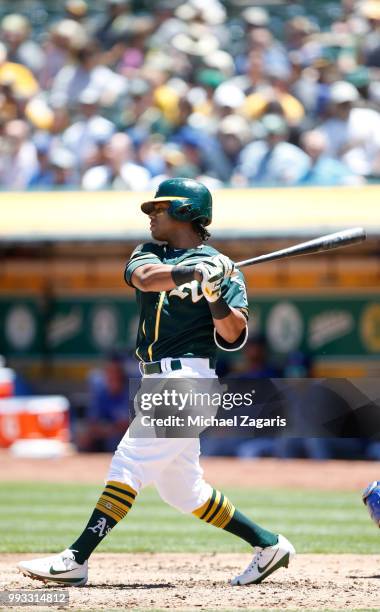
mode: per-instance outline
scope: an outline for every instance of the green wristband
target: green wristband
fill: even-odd
[[[172,278],[176,286],[180,286],[186,283],[193,281],[195,272],[195,266],[174,266],[171,272]]]
[[[213,319],[217,319],[218,320],[226,318],[231,312],[230,308],[222,296],[220,296],[218,300],[209,303],[210,311],[212,315]]]

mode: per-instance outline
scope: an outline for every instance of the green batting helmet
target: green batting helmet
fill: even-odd
[[[212,219],[212,197],[210,191],[201,183],[192,179],[184,178],[172,178],[164,181],[160,184],[153,199],[142,204],[141,208],[144,213],[149,214],[153,209],[155,203],[164,201],[169,202],[169,207],[168,212],[171,217],[180,221],[192,221],[199,220],[201,224],[205,226],[210,224]]]

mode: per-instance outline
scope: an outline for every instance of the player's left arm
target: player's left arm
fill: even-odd
[[[212,259],[212,263],[218,267],[213,270],[209,268],[209,261],[197,267],[203,275],[201,285],[202,291],[209,304],[211,314],[213,318],[215,341],[218,346],[225,350],[236,350],[245,344],[248,334],[247,328],[248,310],[247,296],[243,274],[234,268],[233,262],[223,255],[219,254]]]
[[[220,348],[228,348],[228,345],[234,345],[242,336],[242,342],[238,342],[238,346],[235,348],[240,348],[242,345],[243,339],[245,344],[246,337],[245,339],[247,324],[247,320],[243,312],[236,308],[228,306],[229,312],[226,316],[221,319],[216,318],[213,315],[213,321],[217,336],[216,337],[220,336],[227,344],[223,343],[225,345]],[[237,350],[230,347],[229,350]]]
[[[216,308],[211,305],[210,311],[213,317],[215,343],[224,350],[231,351],[240,349],[246,343],[248,336],[247,319],[248,321],[248,305],[246,289],[243,274],[239,271],[235,270],[232,276],[224,280],[221,286],[221,295],[217,303]]]

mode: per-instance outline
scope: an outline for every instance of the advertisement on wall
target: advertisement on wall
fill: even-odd
[[[3,354],[10,358],[24,357],[37,359],[46,355],[57,358],[90,358],[118,346],[133,347],[137,328],[135,303],[119,296],[102,299],[91,297],[57,298],[46,308],[42,308],[38,300],[30,297],[4,298],[0,299],[0,342]],[[340,295],[339,297],[321,296],[311,298],[299,297],[284,297],[280,300],[257,296],[251,304],[250,323],[253,331],[265,333],[272,352],[280,355],[299,350],[318,356],[355,356],[359,357],[374,356],[380,352],[380,298],[375,295]]]

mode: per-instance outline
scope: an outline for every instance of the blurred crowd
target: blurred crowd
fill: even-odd
[[[126,0],[66,0],[49,13],[46,3],[34,0],[27,11],[14,12],[20,3],[2,3],[0,26],[0,186],[4,189],[118,189],[137,190],[152,189],[166,177],[183,176],[201,179],[211,188],[229,186],[324,185],[359,184],[380,179],[380,0],[359,0],[261,3],[260,7],[244,0],[158,0],[151,4]]]

